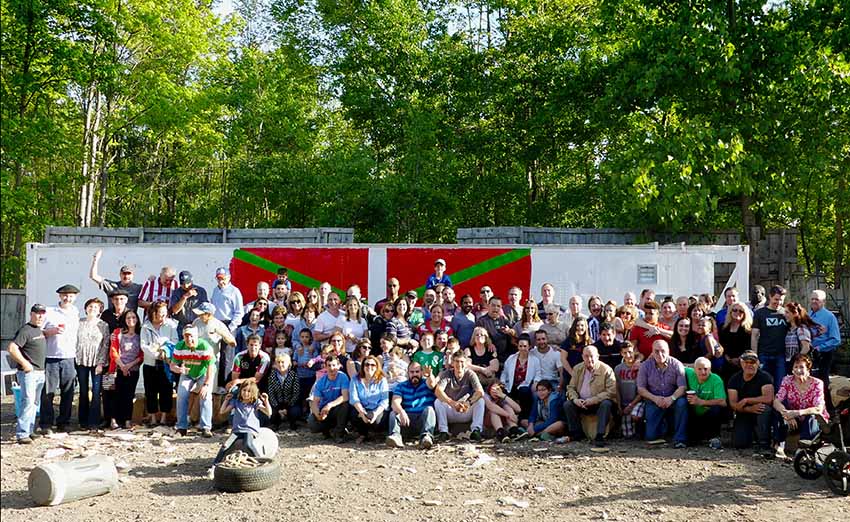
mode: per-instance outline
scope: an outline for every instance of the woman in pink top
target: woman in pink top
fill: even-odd
[[[783,379],[775,397],[773,404],[776,414],[775,421],[774,437],[778,456],[784,456],[784,443],[789,431],[799,431],[801,440],[811,440],[820,430],[817,420],[818,414],[828,421],[829,417],[825,407],[824,389],[823,382],[819,379],[811,375],[812,361],[808,355],[798,355],[794,361],[792,375],[787,376]]]

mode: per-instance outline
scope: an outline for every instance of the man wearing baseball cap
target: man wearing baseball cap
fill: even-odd
[[[212,401],[215,373],[215,358],[212,346],[205,340],[199,338],[197,328],[193,326],[186,326],[182,331],[183,340],[177,343],[171,357],[170,368],[173,373],[179,375],[179,380],[177,390],[177,423],[176,428],[179,435],[186,435],[189,425],[189,401],[191,392],[197,392],[200,400],[200,427],[202,431],[202,436],[208,438],[213,436],[211,432],[213,409]]]
[[[426,284],[426,289],[433,289],[437,284],[442,284],[449,287],[453,287],[450,277],[445,273],[446,267],[446,261],[439,257],[434,263],[434,273],[428,277]]]
[[[17,331],[14,338],[8,347],[9,356],[16,365],[17,369],[16,379],[20,387],[21,399],[21,405],[16,427],[16,439],[19,444],[28,444],[38,436],[34,431],[37,412],[40,406],[40,402],[45,380],[45,356],[47,348],[45,336],[41,328],[44,322],[46,307],[40,304],[34,304],[30,311],[30,320]]]
[[[179,287],[172,292],[169,306],[172,314],[172,318],[178,322],[178,334],[182,336],[182,331],[184,327],[191,324],[197,317],[193,310],[197,308],[201,303],[208,302],[207,293],[205,289],[199,286],[194,285],[192,272],[185,270],[179,273],[178,279]]]
[[[79,328],[80,311],[74,304],[80,290],[74,285],[66,284],[56,290],[59,296],[58,306],[48,307],[46,312],[43,330],[47,345],[45,365],[45,383],[41,400],[40,425],[43,432],[49,433],[55,420],[56,428],[61,431],[66,430],[70,421],[75,387],[76,371],[75,363],[77,336]],[[55,417],[54,404],[54,397],[57,391],[60,395],[59,417]]]
[[[733,443],[734,448],[746,448],[752,444],[754,431],[756,435],[756,451],[766,456],[772,456],[773,452],[770,445],[770,431],[774,393],[773,380],[770,374],[760,369],[759,357],[755,351],[747,350],[742,353],[739,359],[742,370],[730,378],[727,387],[727,393],[730,408],[735,412]]]
[[[89,276],[109,298],[114,291],[119,289],[124,290],[128,295],[127,309],[136,311],[138,307],[138,301],[143,285],[133,282],[134,272],[133,266],[127,265],[122,266],[120,270],[120,277],[118,281],[107,279],[99,275],[98,270],[98,265],[102,255],[102,250],[100,249],[95,252],[91,265]],[[108,308],[112,309],[111,300]]]

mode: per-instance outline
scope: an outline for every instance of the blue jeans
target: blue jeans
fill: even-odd
[[[433,435],[436,424],[436,414],[433,406],[428,406],[422,412],[415,414],[408,414],[410,424],[405,428],[399,423],[397,414],[394,412],[389,412],[388,429],[389,435],[415,435],[420,438],[426,435]]]
[[[774,391],[777,391],[783,379],[786,375],[786,363],[784,353],[776,355],[759,354],[759,360],[762,367],[761,369],[772,376],[774,383]]]
[[[79,415],[79,423],[81,428],[95,428],[99,427],[101,420],[101,392],[102,374],[95,374],[96,367],[80,366],[76,366],[80,394],[78,411]],[[89,398],[89,382],[91,382],[91,401]]]
[[[816,419],[815,415],[805,415],[796,419],[800,440],[812,440],[820,431],[820,427]],[[774,442],[780,443],[785,441],[790,430],[787,424],[777,410],[773,410],[774,430]],[[783,405],[788,409],[792,409],[789,405],[787,401],[783,401]]]
[[[177,420],[176,429],[188,429],[189,425],[189,401],[192,388],[198,383],[199,387],[206,379],[206,374],[194,380],[187,375],[183,374],[180,378],[177,389],[177,401],[176,412]],[[211,389],[204,400],[198,395],[200,403],[200,425],[201,429],[212,429],[212,423],[213,406],[212,397],[212,389]]]
[[[56,392],[60,394],[59,416],[55,418],[55,423],[59,429],[70,424],[75,387],[75,380],[77,376],[74,358],[47,358],[45,362],[45,384],[42,392],[40,418],[39,424],[43,428],[50,428],[54,423],[55,412],[53,403]]]
[[[21,414],[17,421],[16,432],[16,437],[19,439],[27,438],[32,434],[35,428],[36,414],[40,408],[40,403],[45,380],[45,372],[42,370],[34,370],[28,373],[19,370],[16,375],[17,381],[20,385],[21,403]]]
[[[679,397],[668,409],[661,409],[649,400],[645,401],[646,437],[647,440],[653,440],[665,437],[668,431],[668,422],[672,416],[674,427],[674,434],[673,438],[674,442],[687,443],[688,409],[688,405],[687,400],[683,397]]]

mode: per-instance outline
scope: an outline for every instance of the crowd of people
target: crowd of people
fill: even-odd
[[[745,303],[734,286],[724,290],[722,307],[708,294],[657,299],[653,290],[624,294],[622,304],[612,299],[571,297],[565,306],[556,302],[554,285],[542,284],[539,300],[523,297],[523,288],[511,287],[504,301],[485,283],[477,296],[456,296],[444,259],[437,259],[421,297],[413,289],[401,294],[399,280],[390,277],[386,294],[371,307],[354,284],[341,296],[326,282],[303,293],[293,289],[286,268],[279,269],[273,281],[259,281],[248,303],[224,266],[215,270],[216,285],[211,292],[195,284],[193,274],[168,267],[138,284],[132,266],[121,266],[119,280],[109,280],[99,275],[100,250],[93,257],[89,276],[106,293],[107,303],[95,296],[85,300],[83,316],[75,304],[80,290],[71,284],[58,288],[58,305],[33,304],[29,319],[9,346],[22,395],[16,431],[17,442],[27,444],[40,435],[70,428],[75,388],[79,384],[79,427],[90,430],[132,428],[135,392],[141,374],[145,393],[145,423],[165,425],[176,400],[176,432],[189,435],[191,402],[199,402],[199,435],[212,437],[214,395],[224,395],[219,414],[230,416],[232,433],[250,445],[261,426],[294,430],[303,425],[340,443],[354,437],[360,443],[377,437],[391,447],[403,447],[407,437],[426,449],[461,432],[475,442],[488,435],[501,443],[529,438],[565,442],[587,439],[601,448],[611,436],[659,442],[670,437],[676,449],[704,443],[719,450],[723,425],[732,425],[732,445],[768,455],[781,454],[789,432],[811,439],[818,431],[817,415],[828,419],[832,406],[828,389],[831,358],[841,342],[836,316],[826,309],[824,291],[812,291],[808,305],[785,301],[785,288],[755,286],[751,302]],[[55,415],[54,395],[59,394],[59,415]]]

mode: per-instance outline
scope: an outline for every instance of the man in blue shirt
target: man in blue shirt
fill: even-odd
[[[812,320],[818,324],[817,335],[813,337],[811,342],[816,370],[813,374],[824,382],[824,391],[827,410],[831,412],[834,410],[829,389],[830,369],[835,351],[841,344],[840,332],[837,320],[834,314],[825,308],[826,294],[823,290],[814,290],[811,295],[810,302],[811,307],[810,316]]]
[[[217,285],[213,290],[210,302],[216,307],[214,316],[225,324],[234,335],[240,324],[243,313],[243,297],[240,290],[231,283],[231,277],[229,269],[220,266],[215,273]]]
[[[424,379],[421,365],[413,361],[408,367],[408,380],[398,384],[393,392],[392,409],[389,419],[389,434],[386,440],[387,445],[392,448],[403,448],[402,431],[419,433],[419,448],[428,450],[433,444],[433,433],[436,423],[436,414],[434,408],[435,396],[432,383]]]
[[[471,295],[466,294],[461,298],[460,305],[460,311],[456,312],[451,321],[450,325],[455,335],[460,342],[461,347],[468,347],[471,343],[473,331],[475,327],[475,316],[472,312],[474,305],[474,301]]]
[[[347,375],[340,371],[341,365],[336,355],[330,355],[325,359],[326,375],[317,380],[308,398],[311,412],[308,418],[308,426],[313,433],[322,432],[326,439],[331,438],[332,431],[336,444],[345,442],[345,430],[348,414],[349,391],[350,381]]]
[[[426,283],[426,289],[433,289],[437,284],[442,284],[449,287],[453,287],[450,277],[445,273],[446,267],[446,263],[444,259],[440,258],[434,262],[434,274],[430,275]]]

